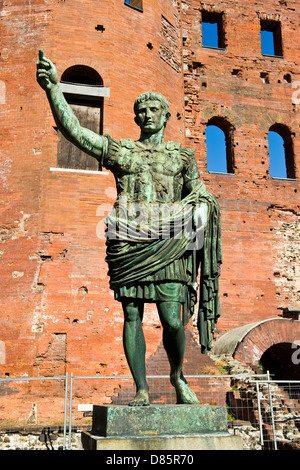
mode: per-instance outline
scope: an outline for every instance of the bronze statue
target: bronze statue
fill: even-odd
[[[115,299],[121,302],[124,314],[123,340],[126,357],[136,385],[137,393],[130,405],[134,406],[149,405],[149,398],[145,364],[145,343],[142,326],[144,302],[155,302],[163,328],[163,343],[169,359],[171,384],[176,388],[177,403],[193,404],[198,402],[196,395],[189,387],[182,373],[185,345],[185,335],[184,328],[193,313],[197,297],[197,273],[201,265],[200,298],[198,316],[198,326],[203,354],[210,350],[213,333],[219,314],[219,290],[218,283],[221,262],[220,209],[217,200],[207,192],[205,186],[199,179],[199,173],[193,150],[183,147],[177,142],[164,142],[164,131],[170,116],[168,101],[161,95],[153,92],[142,93],[134,103],[135,121],[141,130],[139,141],[124,139],[119,142],[109,135],[99,135],[81,126],[65,99],[59,87],[55,66],[40,53],[37,68],[37,80],[46,93],[57,125],[64,136],[82,150],[97,159],[101,165],[112,171],[116,179],[117,199],[113,211],[107,218],[107,255],[106,260],[109,268],[110,286],[114,291]]]

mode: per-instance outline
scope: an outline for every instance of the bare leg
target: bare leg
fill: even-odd
[[[142,326],[142,322],[144,306],[142,302],[131,301],[127,302],[122,302],[124,314],[123,345],[128,364],[135,382],[137,392],[135,398],[128,404],[131,406],[145,406],[149,405],[148,385],[146,379],[146,373],[145,360],[146,346]]]
[[[183,376],[182,370],[185,348],[185,335],[184,328],[181,321],[181,304],[178,302],[159,302],[157,306],[163,329],[163,343],[167,353],[171,369],[170,375],[171,383],[176,388],[177,402],[179,404],[194,404],[199,402],[194,392],[189,387]]]

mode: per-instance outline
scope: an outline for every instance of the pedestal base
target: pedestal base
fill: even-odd
[[[227,424],[227,412],[225,407],[205,405],[153,405],[146,407],[134,407],[115,405],[108,405],[104,406],[94,405],[93,410],[92,431],[82,433],[82,445],[85,450],[227,450],[242,450],[242,442],[240,438],[229,434]]]
[[[103,437],[94,435],[88,432],[82,432],[82,444],[84,450],[96,450],[109,451],[113,450],[126,451],[156,451],[160,450],[177,451],[182,451],[187,450],[191,451],[216,450],[243,450],[242,439],[238,436],[234,436],[227,433],[215,433],[194,435],[174,436],[170,435],[166,436],[148,437]]]
[[[227,432],[227,412],[225,407],[221,406],[199,405],[153,405],[145,407],[134,407],[118,405],[112,405],[102,406],[94,405],[93,412],[92,431],[97,434],[108,437],[156,436],[161,435],[181,435],[197,433],[223,432]]]

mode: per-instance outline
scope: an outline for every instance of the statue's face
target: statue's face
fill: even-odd
[[[140,127],[142,132],[151,134],[155,133],[159,131],[164,127],[170,116],[170,113],[165,110],[161,105],[160,101],[154,100],[149,100],[138,104],[138,107],[136,117],[136,122]]]

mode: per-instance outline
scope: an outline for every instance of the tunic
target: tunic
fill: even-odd
[[[198,180],[200,175],[193,151],[183,147],[177,142],[168,142],[155,149],[148,149],[140,142],[135,142],[131,139],[124,139],[119,142],[107,135],[109,143],[107,152],[102,161],[103,166],[112,171],[116,179],[117,195],[117,200],[115,204],[118,214],[120,213],[120,201],[122,201],[122,207],[126,212],[128,223],[135,220],[136,208],[142,208],[142,219],[149,225],[155,207],[157,211],[166,212],[182,199],[184,192],[185,185],[192,180]],[[139,298],[148,302],[166,300],[184,302],[186,298],[186,287],[188,280],[185,258],[179,258],[164,267],[154,271],[138,281],[124,286],[114,286],[115,299],[120,300],[124,298]],[[124,201],[126,205],[124,209]]]
[[[205,349],[209,349],[213,330],[216,320],[219,315],[218,290],[219,267],[221,260],[219,229],[219,205],[213,196],[208,193],[204,185],[199,179],[199,173],[193,150],[183,147],[179,143],[170,141],[157,148],[148,148],[141,142],[136,142],[132,139],[124,139],[119,142],[106,134],[107,146],[100,163],[113,173],[116,181],[117,197],[112,213],[106,218],[107,227],[106,236],[108,272],[110,279],[110,286],[114,291],[115,299],[121,301],[126,298],[139,299],[147,302],[174,301],[183,303],[183,323],[186,324],[193,313],[197,295],[197,274],[200,262],[202,267],[202,282],[200,292],[200,316],[199,325],[202,329],[202,343]],[[209,221],[204,238],[204,248],[200,250],[190,249],[191,235],[196,228],[193,221],[194,210],[202,201],[209,204]],[[186,186],[193,181],[194,189],[190,190]],[[201,259],[203,251],[210,255]],[[186,230],[178,231],[183,225],[183,219]],[[215,254],[211,256],[212,249]]]

